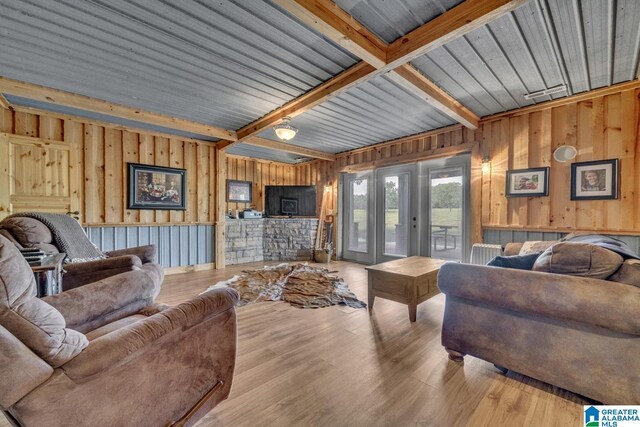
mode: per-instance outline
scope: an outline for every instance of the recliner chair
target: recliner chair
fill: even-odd
[[[42,299],[36,298],[35,280],[30,268],[14,244],[0,236],[0,407],[12,424],[19,426],[64,426],[132,425],[141,426],[190,425],[229,395],[235,362],[237,292],[229,288],[209,291],[173,308],[153,303],[161,285],[153,270],[138,270],[117,275]]]
[[[82,285],[125,272],[139,269],[145,264],[156,262],[156,245],[150,245],[105,252],[107,258],[93,261],[64,264],[63,285],[64,290],[72,289]],[[49,253],[60,253],[59,248],[55,246],[52,233],[46,225],[37,219],[26,217],[9,217],[0,222],[0,234],[10,240],[19,248],[37,248]]]

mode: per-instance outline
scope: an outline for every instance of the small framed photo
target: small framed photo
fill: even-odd
[[[298,200],[295,198],[288,198],[282,197],[281,200],[281,213],[284,215],[290,215],[290,216],[299,214],[298,213]]]
[[[587,200],[618,199],[618,159],[571,163],[571,200]]]
[[[132,163],[128,163],[128,209],[143,209],[186,210],[186,170],[182,169],[156,166]]]
[[[227,188],[227,202],[248,203],[252,203],[252,182],[250,181],[226,180]]]
[[[548,196],[549,180],[549,167],[536,168],[513,170],[507,171],[506,182],[506,197],[529,197]]]

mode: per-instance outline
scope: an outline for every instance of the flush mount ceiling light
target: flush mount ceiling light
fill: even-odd
[[[536,98],[547,96],[549,95],[567,91],[567,89],[566,85],[562,84],[554,87],[534,92],[523,95],[525,99],[530,100]]]
[[[290,124],[291,117],[285,116],[279,124],[275,125],[273,128],[278,138],[282,140],[282,141],[286,141],[290,140],[296,136],[298,129]]]

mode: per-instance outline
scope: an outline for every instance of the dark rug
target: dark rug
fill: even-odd
[[[243,273],[225,281],[217,283],[209,288],[230,287],[237,290],[240,295],[239,306],[265,301],[285,301],[298,308],[318,308],[341,304],[355,308],[365,308],[367,304],[358,299],[350,290],[347,284],[342,279],[332,275],[330,271],[325,268],[310,266],[306,264],[289,264],[285,263],[275,266],[267,266],[261,269],[243,271]]]

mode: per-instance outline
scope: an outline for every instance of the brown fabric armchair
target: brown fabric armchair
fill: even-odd
[[[145,264],[156,262],[156,245],[147,245],[138,247],[104,252],[107,258],[88,262],[64,264],[63,289],[68,290],[96,281],[125,272],[138,270]],[[0,234],[10,240],[19,248],[39,248],[46,252],[59,253],[59,249],[54,244],[53,235],[47,226],[36,219],[27,217],[10,217],[3,220],[0,224]]]
[[[446,296],[445,311],[442,330],[442,343],[452,360],[461,361],[466,354],[486,360],[504,369],[512,370],[607,404],[640,404],[640,320],[637,313],[640,303],[640,288],[629,284],[598,279],[561,274],[473,265],[447,263],[440,269],[437,284]],[[516,255],[521,245],[508,245],[505,255]]]
[[[236,332],[235,306],[239,300],[233,289],[210,290],[185,303],[172,307],[153,304],[160,287],[155,271],[142,269],[118,275],[43,299],[35,298],[35,281],[29,267],[13,244],[0,236],[0,389],[0,408],[12,423],[19,426],[64,425],[84,426],[109,425],[163,426],[177,422],[181,425],[190,425],[229,395],[235,362]]]

